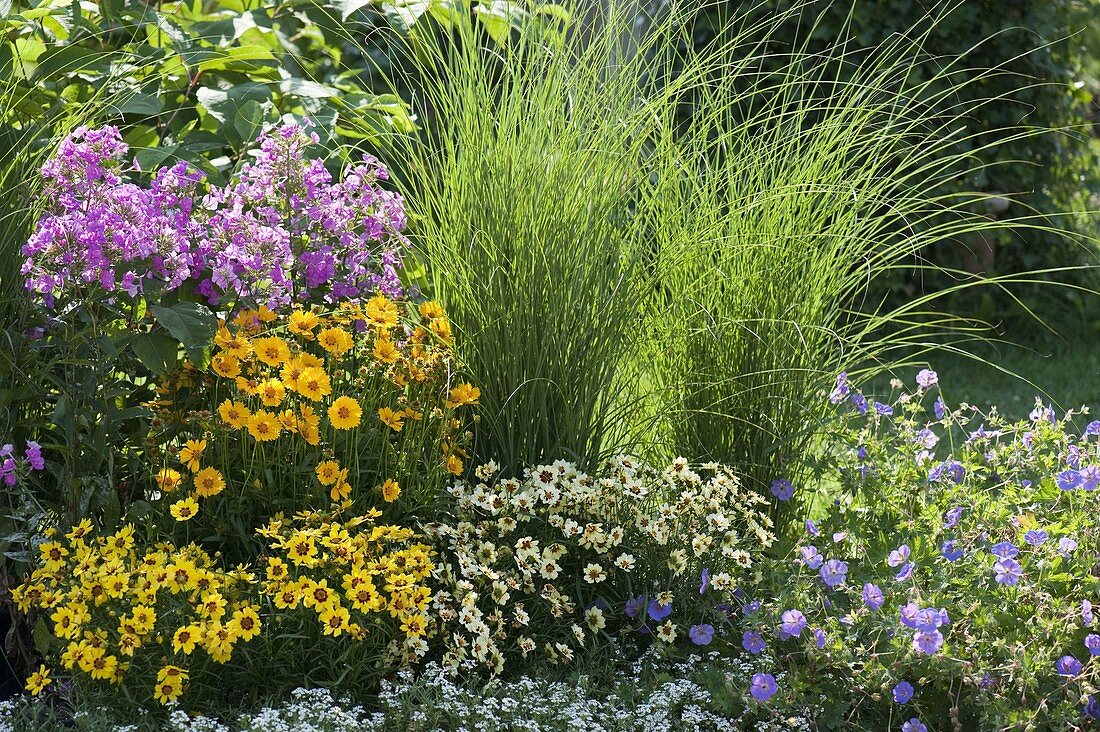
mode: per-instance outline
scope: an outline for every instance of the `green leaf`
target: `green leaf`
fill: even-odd
[[[409,33],[421,17],[431,9],[432,0],[400,0],[399,2],[384,4],[383,10],[392,27],[403,33]]]
[[[225,89],[221,89],[202,87],[195,93],[200,106],[212,117],[223,124],[231,123],[236,119],[238,110],[251,100],[261,103],[269,102],[272,94],[266,84],[254,82],[247,82]]]
[[[190,302],[181,302],[168,307],[157,305],[150,305],[150,311],[161,325],[189,351],[200,350],[208,345],[212,340],[217,328],[217,319],[211,311],[201,304]]]
[[[167,373],[177,362],[178,341],[162,331],[154,331],[137,335],[130,346],[141,363],[152,372],[160,374]]]
[[[35,648],[39,654],[44,656],[48,653],[52,639],[52,635],[45,621],[44,616],[40,616],[33,630],[32,635],[33,643]]]
[[[352,14],[359,10],[372,4],[374,0],[335,0],[334,5],[341,13],[341,19],[346,21]]]
[[[163,101],[156,96],[140,93],[133,93],[112,104],[112,108],[119,114],[130,114],[148,116],[152,116],[160,113],[164,107]]]
[[[233,125],[241,141],[254,140],[262,130],[266,116],[264,106],[259,102],[253,99],[249,99],[237,109]]]

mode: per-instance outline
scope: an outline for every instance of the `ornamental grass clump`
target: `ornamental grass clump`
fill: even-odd
[[[319,139],[302,125],[288,124],[260,135],[253,156],[236,170],[226,186],[209,185],[203,173],[182,162],[155,170],[148,185],[142,185],[138,165],[126,159],[129,151],[117,127],[79,128],[63,140],[54,156],[42,168],[48,207],[23,249],[25,287],[51,308],[65,300],[145,296],[154,300],[183,287],[226,311],[263,305],[277,310],[295,303],[336,303],[381,291],[394,297],[402,292],[397,270],[401,266],[405,217],[401,197],[378,186],[389,174],[374,158],[366,157],[336,182],[321,159],[309,157],[308,151]]]
[[[890,309],[868,293],[899,269],[927,267],[925,253],[1012,230],[1013,234],[1049,226],[1049,219],[1024,215],[994,220],[984,214],[990,192],[961,192],[959,181],[997,172],[972,157],[1043,131],[1029,128],[968,134],[967,120],[1003,98],[958,103],[955,91],[1001,75],[998,69],[975,71],[926,55],[921,46],[939,15],[861,55],[843,37],[834,55],[810,53],[801,40],[777,37],[788,15],[752,23],[734,15],[712,43],[696,48],[689,39],[700,3],[671,3],[643,23],[630,3],[610,3],[551,28],[526,23],[501,47],[487,53],[474,13],[456,12],[446,36],[412,34],[403,50],[416,77],[394,79],[394,88],[417,88],[411,103],[422,129],[381,140],[411,207],[410,240],[429,262],[428,283],[466,335],[460,354],[483,391],[483,419],[476,432],[477,452],[511,471],[563,456],[584,463],[626,451],[659,462],[680,454],[730,465],[758,489],[792,468],[826,415],[816,395],[845,364],[885,363],[944,329],[967,325],[935,311],[930,294]],[[963,288],[982,279],[954,273]]]
[[[445,648],[444,666],[453,670],[468,664],[498,674],[520,659],[565,664],[621,635],[634,642],[656,641],[668,647],[677,642],[705,646],[726,636],[735,591],[774,539],[762,496],[744,488],[728,469],[711,463],[696,470],[681,458],[662,471],[620,456],[591,474],[564,460],[528,468],[520,479],[502,477],[493,463],[476,469],[477,483],[456,482],[450,489],[453,517],[424,527],[439,555],[434,576],[440,587],[433,604]]]

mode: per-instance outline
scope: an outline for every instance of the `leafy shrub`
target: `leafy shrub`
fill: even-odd
[[[1094,569],[1100,555],[1095,528],[1097,473],[1095,444],[1100,422],[1093,422],[1080,434],[1072,429],[1072,412],[1061,419],[1039,402],[1029,419],[1014,424],[969,405],[951,411],[937,393],[936,373],[925,370],[918,377],[918,389],[897,391],[888,403],[869,401],[841,376],[831,398],[846,405],[841,419],[830,429],[817,469],[840,484],[838,499],[818,508],[826,517],[809,521],[791,556],[763,569],[764,585],[747,591],[740,621],[746,654],[768,649],[789,673],[788,684],[778,690],[765,678],[750,694],[769,706],[799,700],[805,688],[836,690],[827,717],[859,721],[860,728],[881,729],[888,719],[920,718],[929,728],[1022,729],[1071,729],[1097,719],[1095,648],[1100,649],[1091,607],[1100,588]]]

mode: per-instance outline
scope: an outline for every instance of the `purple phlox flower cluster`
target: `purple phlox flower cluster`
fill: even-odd
[[[807,625],[807,621],[804,615],[800,611],[793,609],[782,612],[781,619],[781,623],[779,629],[779,640],[786,640],[793,637],[799,637]]]
[[[212,188],[201,204],[210,214],[198,249],[209,261],[196,290],[215,304],[234,302],[275,308],[311,298],[333,303],[380,291],[392,297],[402,293],[397,271],[401,264],[406,218],[400,195],[377,188],[377,182],[388,178],[387,170],[369,155],[346,171],[342,181],[336,183],[320,159],[309,159],[305,151],[319,139],[300,125],[289,124],[261,136],[259,150],[225,188]]]
[[[8,443],[0,446],[0,482],[9,487],[17,485],[18,481],[18,463],[15,453],[14,444]],[[45,461],[39,444],[34,441],[27,441],[24,455],[26,464],[31,471],[42,471],[45,467]]]
[[[944,642],[944,637],[939,629],[950,621],[946,609],[922,608],[914,602],[910,602],[900,609],[900,617],[902,625],[915,631],[911,644],[916,652],[926,655],[933,655],[941,648]]]
[[[130,180],[140,170],[123,162],[129,150],[116,127],[80,128],[70,135],[42,170],[51,206],[23,248],[25,285],[52,308],[61,293],[95,286],[115,297],[121,291],[134,298],[153,285],[169,292],[192,280],[196,292],[216,306],[277,308],[310,300],[331,303],[381,291],[393,297],[401,293],[398,274],[406,241],[400,233],[407,223],[400,196],[377,187],[389,174],[370,156],[348,170],[341,182],[334,182],[321,160],[307,158],[306,149],[318,139],[299,125],[289,124],[261,135],[259,149],[226,186],[200,191],[204,176],[182,162],[158,170],[146,188]]]
[[[773,496],[778,500],[784,502],[788,501],[793,497],[795,490],[790,481],[784,478],[777,478],[772,481],[770,489]]]
[[[182,162],[159,171],[148,188],[135,185],[127,176],[138,168],[123,161],[129,150],[116,127],[92,129],[80,127],[63,140],[54,156],[43,167],[41,173],[46,182],[45,197],[50,205],[22,249],[25,288],[41,296],[46,306],[55,306],[58,295],[97,287],[113,298],[121,292],[133,297],[143,292],[152,283],[172,291],[195,273],[194,240],[200,228],[192,217],[195,193],[203,176]]]

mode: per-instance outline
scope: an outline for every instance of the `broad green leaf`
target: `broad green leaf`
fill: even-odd
[[[341,13],[341,19],[346,21],[351,15],[357,11],[374,3],[374,0],[335,0],[334,5]]]
[[[161,325],[188,350],[202,349],[212,341],[217,328],[217,319],[211,311],[201,304],[190,302],[180,302],[168,307],[157,305],[150,305],[150,311]]]
[[[254,140],[262,130],[265,120],[265,113],[264,106],[255,100],[249,99],[237,109],[233,125],[241,141]]]
[[[392,26],[397,30],[404,33],[410,32],[423,15],[429,11],[432,4],[431,0],[402,0],[395,3],[384,3],[383,11]]]
[[[196,93],[199,104],[212,117],[223,124],[230,123],[236,118],[237,112],[247,101],[252,100],[262,103],[270,101],[271,93],[267,85],[255,82],[247,82],[225,89],[202,87]]]
[[[160,113],[164,107],[163,101],[158,97],[142,93],[133,93],[112,104],[112,108],[120,114],[131,114],[147,116],[152,116]]]
[[[138,359],[146,368],[155,373],[161,374],[166,373],[174,366],[177,360],[178,343],[176,339],[161,331],[154,331],[136,336],[132,342],[131,347]]]
[[[40,616],[37,621],[32,632],[32,638],[34,646],[40,655],[44,656],[48,653],[51,643],[53,637],[46,623],[44,616]]]

